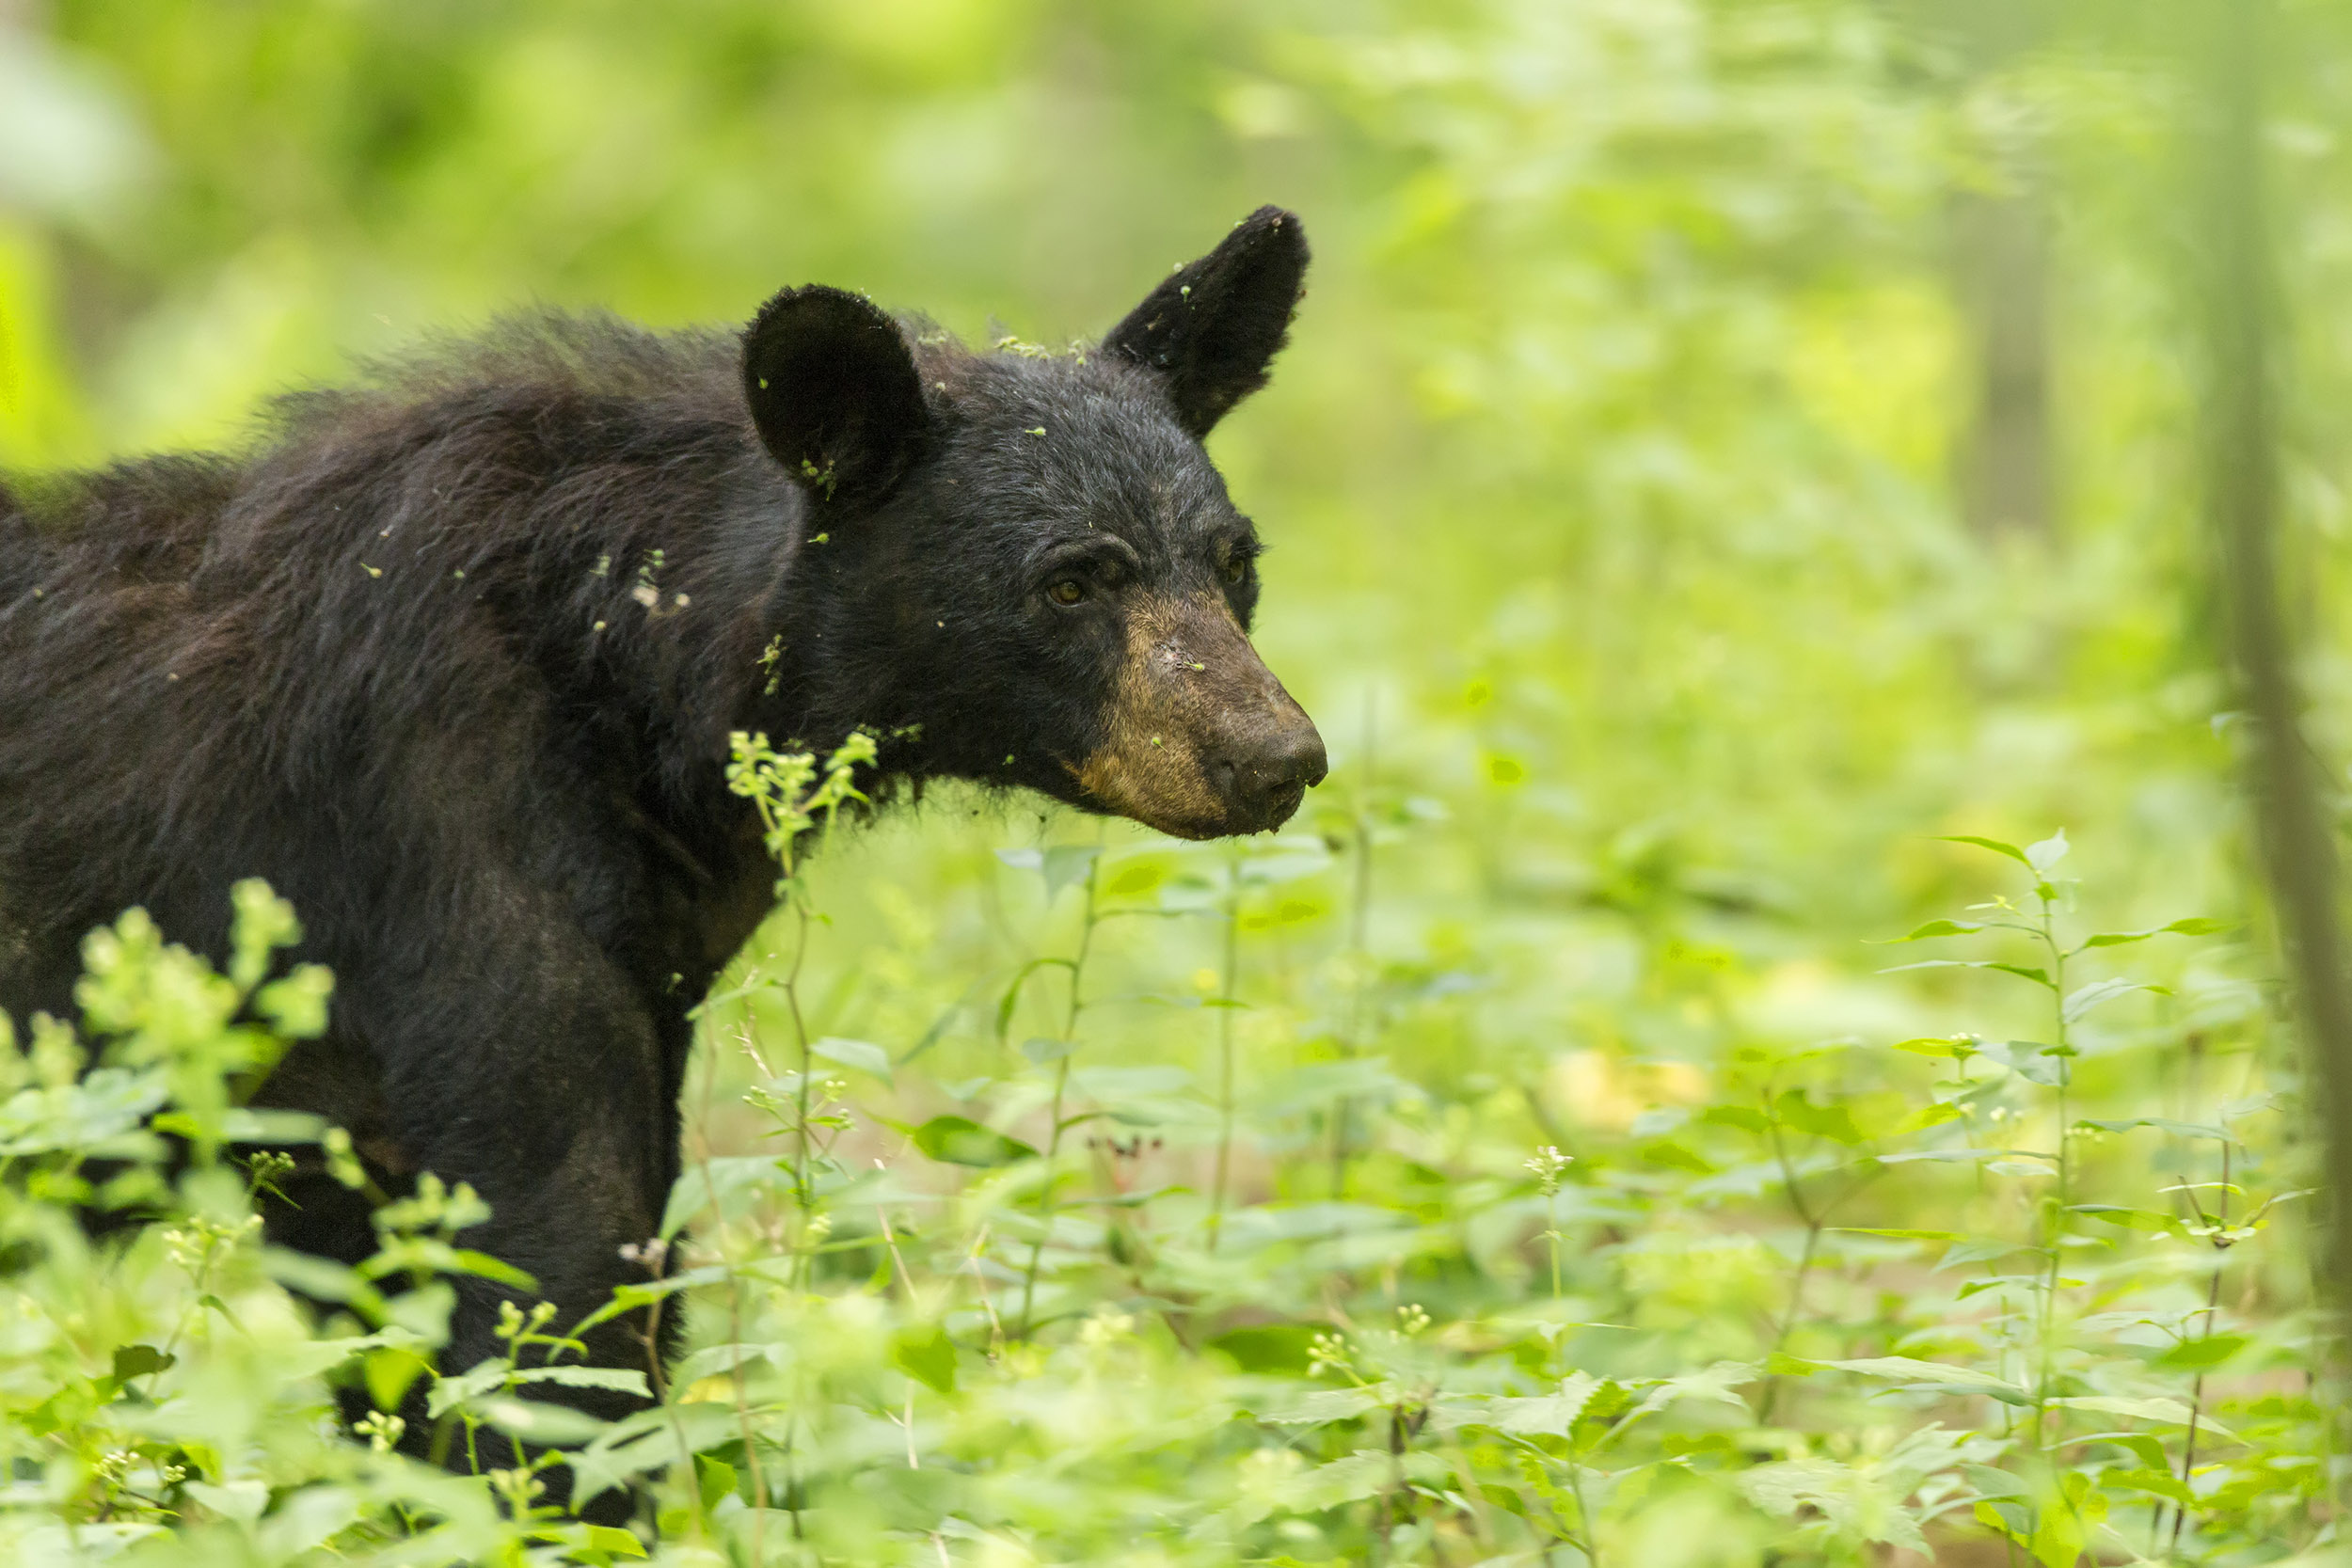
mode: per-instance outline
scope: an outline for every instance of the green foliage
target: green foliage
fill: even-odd
[[[2245,882],[2204,560],[2188,522],[2191,382],[2170,297],[2180,101],[2163,8],[2041,7],[2049,47],[1988,66],[1936,26],[1948,7],[1690,0],[1149,6],[938,0],[161,8],[59,0],[45,35],[0,34],[0,464],[35,467],[231,435],[262,391],[525,298],[607,305],[653,320],[739,319],[779,283],[834,280],[1020,351],[1104,328],[1173,260],[1264,198],[1300,209],[1319,252],[1312,291],[1272,388],[1216,432],[1216,456],[1273,545],[1259,641],[1331,742],[1334,776],[1281,835],[1186,847],[953,792],[835,835],[869,751],[806,758],[740,736],[731,776],[763,814],[783,904],[705,1007],[685,1171],[661,1227],[669,1275],[615,1301],[685,1314],[691,1344],[645,1417],[595,1428],[528,1396],[582,1377],[560,1323],[511,1320],[513,1354],[447,1379],[430,1370],[454,1271],[513,1276],[462,1243],[478,1201],[435,1185],[381,1212],[381,1252],[355,1270],[263,1247],[251,1198],[282,1171],[236,1148],[262,1136],[363,1183],[343,1133],[246,1103],[280,1050],[322,1025],[326,977],[270,969],[293,914],[250,888],[223,975],[130,914],[92,939],[84,1030],[19,1018],[0,1053],[0,1560],[30,1561],[604,1561],[1867,1563],[1919,1560],[2263,1562],[2328,1547],[2344,1402],[2310,1286],[2307,1103]],[[2051,208],[2062,537],[1982,541],[1960,528],[1950,484],[1979,366],[1944,243],[1954,198],[2035,188]],[[2283,310],[2323,322],[2346,292],[2342,8],[2287,8],[2274,75]],[[486,1423],[531,1446],[522,1471],[446,1475],[394,1453],[389,1416],[333,1435],[331,1387],[391,1407],[420,1377],[451,1455]],[[2344,450],[2305,419],[2288,476],[2308,610],[2340,604]],[[556,1518],[533,1493],[556,1443],[583,1487],[642,1487],[659,1542]],[[2342,405],[2347,342],[2299,334],[2288,408]],[[2313,736],[2341,764],[2347,660],[2321,625]]]

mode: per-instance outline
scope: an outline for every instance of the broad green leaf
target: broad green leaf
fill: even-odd
[[[2083,1214],[2118,1227],[2149,1233],[2164,1233],[2171,1228],[2173,1221],[2170,1215],[2118,1206],[2102,1204],[2077,1204],[2070,1206],[2069,1212]]]
[[[935,1325],[927,1330],[903,1330],[892,1339],[891,1363],[902,1371],[942,1395],[954,1393],[958,1360],[956,1346],[944,1328]]]
[[[563,1386],[612,1390],[650,1399],[645,1373],[641,1370],[572,1365],[523,1368],[514,1373],[514,1381],[525,1384],[546,1384]]]
[[[482,1419],[510,1435],[535,1445],[568,1445],[587,1442],[605,1430],[608,1423],[574,1407],[497,1394],[478,1401],[474,1407]]]
[[[1815,1105],[1804,1091],[1791,1089],[1783,1093],[1773,1104],[1773,1114],[1783,1124],[1802,1132],[1851,1146],[1866,1141],[1866,1135],[1853,1121],[1851,1112],[1843,1104]]]
[[[2209,1417],[2192,1411],[2190,1406],[2177,1400],[2163,1398],[2121,1398],[2102,1396],[2078,1396],[2053,1399],[2050,1404],[2102,1414],[2122,1416],[2171,1425],[2185,1426],[2194,1418],[2201,1429],[2210,1432],[2228,1441],[2237,1441],[2233,1434]]]
[[[959,1116],[946,1115],[931,1118],[914,1131],[913,1140],[916,1148],[934,1160],[978,1168],[994,1167],[1035,1157],[1038,1151],[1028,1145]]]
[[[2246,1335],[2225,1331],[2182,1341],[2169,1347],[2149,1364],[2153,1370],[2175,1372],[2204,1372],[2229,1360],[2252,1342]]]
[[[1981,1371],[1907,1357],[1894,1356],[1819,1361],[1818,1366],[1896,1382],[1907,1386],[1944,1386],[1959,1392],[1985,1395],[2014,1405],[2032,1402],[2028,1391],[2007,1380]]]

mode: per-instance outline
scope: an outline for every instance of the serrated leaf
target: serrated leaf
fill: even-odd
[[[644,1371],[638,1370],[573,1365],[564,1365],[523,1369],[512,1374],[516,1382],[618,1391],[644,1398],[651,1398]]]

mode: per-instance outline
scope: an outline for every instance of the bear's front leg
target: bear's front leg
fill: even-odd
[[[542,1302],[555,1307],[540,1333],[561,1336],[609,1302],[615,1288],[649,1278],[647,1256],[656,1234],[677,1166],[676,1072],[683,1019],[664,1028],[607,973],[587,984],[575,968],[561,986],[532,999],[523,988],[509,987],[491,1031],[462,1053],[418,1050],[405,1059],[423,1069],[394,1077],[392,1101],[410,1108],[400,1140],[419,1169],[470,1186],[491,1209],[490,1218],[460,1234],[459,1243],[523,1270],[535,1283],[529,1291],[471,1275],[453,1279],[458,1300],[438,1367],[448,1376],[511,1351],[500,1329],[507,1303],[527,1315]],[[581,1336],[586,1354],[531,1346],[517,1358],[520,1365],[578,1364],[638,1370],[653,1391],[678,1336],[677,1308],[656,1315],[641,1307],[599,1323]],[[507,1468],[518,1463],[514,1443],[486,1426],[476,1430],[469,1450],[462,1427],[435,1432],[420,1386],[404,1402],[404,1448],[462,1470]],[[517,1392],[613,1420],[646,1407],[648,1399],[628,1392],[531,1382]],[[620,1523],[632,1507],[626,1494],[607,1493],[582,1510],[596,1523]],[[569,1501],[569,1471],[552,1466],[542,1475],[549,1502]]]

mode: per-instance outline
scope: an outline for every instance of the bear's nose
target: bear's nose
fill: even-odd
[[[1293,705],[1285,722],[1249,739],[1251,743],[1232,747],[1212,761],[1209,772],[1227,806],[1234,832],[1258,832],[1277,829],[1295,812],[1306,789],[1321,783],[1327,772],[1327,756],[1319,734],[1306,715]]]

